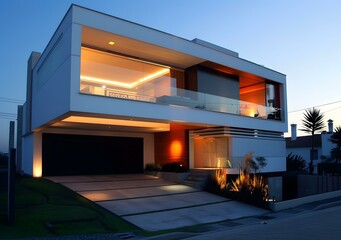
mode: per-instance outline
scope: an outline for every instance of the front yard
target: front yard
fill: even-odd
[[[117,216],[105,210],[68,189],[60,185],[45,179],[41,178],[18,177],[16,184],[15,219],[15,224],[12,226],[7,225],[7,193],[6,178],[2,177],[0,187],[0,239],[5,238],[42,237],[53,236],[59,236],[85,234],[122,232],[141,232],[141,230]]]

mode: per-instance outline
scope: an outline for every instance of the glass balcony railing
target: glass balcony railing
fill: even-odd
[[[163,84],[148,83],[132,89],[115,87],[101,86],[82,82],[79,90],[83,93],[118,98],[130,100],[150,102],[166,105],[172,105],[191,108],[195,108],[205,110],[232,114],[259,118],[281,120],[279,109],[262,105],[235,99],[227,98],[214,95],[166,86]]]

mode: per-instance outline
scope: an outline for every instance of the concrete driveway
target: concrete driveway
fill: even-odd
[[[70,176],[56,177],[48,177],[48,179],[61,184],[65,186],[97,204],[141,228],[148,231],[154,231],[177,228],[199,224],[209,223],[235,219],[263,214],[267,212],[266,210],[237,202],[184,185],[180,185],[163,179],[148,175],[138,174],[131,175]]]

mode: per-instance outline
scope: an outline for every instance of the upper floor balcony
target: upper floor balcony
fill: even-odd
[[[252,117],[275,120],[281,120],[283,107],[281,108],[279,84],[262,79],[251,79],[239,76],[235,76],[211,69],[194,67],[190,69],[175,69],[171,67],[153,63],[142,60],[120,55],[82,47],[81,52],[81,63],[80,92],[83,93],[130,100],[149,102],[157,104],[170,105],[238,115]]]
[[[267,119],[281,120],[280,109],[272,107],[234,99],[217,96],[200,92],[196,92],[172,87],[165,87],[161,85],[153,83],[149,83],[140,88],[133,90],[127,90],[117,87],[104,85],[100,86],[92,83],[87,82],[86,78],[83,78],[81,92],[84,93],[131,100],[150,102],[160,104],[178,106],[205,110],[239,115]]]

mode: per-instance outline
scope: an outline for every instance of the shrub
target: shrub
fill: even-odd
[[[207,184],[205,186],[205,191],[212,193],[217,195],[226,196],[226,188],[222,189],[220,184],[217,181],[216,177],[210,175],[208,178]]]
[[[303,172],[306,166],[306,162],[303,158],[302,156],[296,155],[291,153],[287,156],[286,161],[286,163],[287,171],[292,172]]]
[[[255,157],[254,158],[253,153],[247,153],[245,156],[245,165],[244,169],[248,170],[253,169],[254,173],[258,172],[267,165],[266,158],[261,156]]]
[[[171,163],[168,163],[162,166],[161,170],[164,172],[175,172],[179,173],[182,172],[186,172],[187,170],[183,165],[175,162]]]
[[[1,152],[0,153],[0,167],[7,167],[8,165],[8,156],[5,154]]]
[[[216,183],[222,190],[226,188],[227,184],[227,173],[225,168],[220,168],[215,171],[215,177]]]
[[[330,162],[326,162],[318,164],[318,174],[328,174],[337,175],[341,175],[341,165],[340,163]]]
[[[268,209],[269,205],[269,190],[268,186],[263,179],[263,177],[259,175],[259,170],[266,166],[266,159],[263,157],[256,158],[254,161],[251,154],[247,154],[245,158],[245,167],[241,167],[240,172],[237,178],[233,179],[227,180],[226,169],[224,168],[215,170],[215,175],[209,179],[206,189],[206,191],[210,192],[226,197]],[[251,169],[255,171],[253,174],[250,173]]]
[[[251,174],[245,169],[240,169],[240,173],[238,178],[234,182],[233,179],[226,190],[229,191],[232,198],[236,198],[237,200],[261,207],[268,208],[268,203],[269,195],[268,186],[263,179],[259,174]]]
[[[161,169],[161,165],[159,164],[154,164],[150,163],[152,164],[146,164],[145,169],[145,171],[160,171]]]
[[[255,173],[251,179],[251,201],[255,203],[258,206],[266,206],[267,208],[269,197],[269,188],[268,186],[263,179],[264,178],[260,175],[257,175]]]
[[[330,154],[332,159],[335,159],[335,162],[338,163],[340,161],[341,157],[341,151],[339,147],[335,147],[331,149]]]

